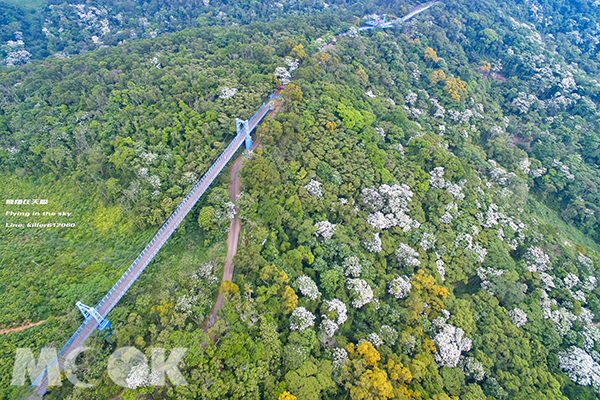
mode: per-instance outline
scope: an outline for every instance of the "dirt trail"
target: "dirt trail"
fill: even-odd
[[[233,259],[237,252],[241,227],[240,218],[236,215],[230,224],[227,241],[227,255],[222,278],[222,282],[232,280],[234,268]],[[238,175],[238,172],[241,168],[243,159],[243,155],[236,159],[232,166],[230,173],[230,176],[232,183],[229,187],[231,201],[235,202],[241,191],[241,182]],[[216,321],[217,313],[223,305],[223,297],[222,293],[219,293],[215,304],[204,329],[205,333]],[[253,149],[257,146],[257,142],[254,142]]]
[[[227,255],[222,278],[222,282],[232,280],[234,269],[233,259],[237,252],[241,227],[241,222],[236,213],[235,218],[231,221],[227,240]],[[229,187],[231,201],[235,202],[241,191],[241,182],[239,178],[238,173],[242,166],[243,155],[236,159],[231,168],[230,175],[232,183]],[[223,296],[219,292],[216,302],[204,328],[205,333],[215,324],[218,311],[223,307]],[[269,114],[271,118],[275,118],[282,106],[282,100],[276,97],[269,102],[272,108]],[[253,151],[258,145],[258,141],[255,140],[252,147]],[[275,96],[279,96],[281,90],[275,90]]]
[[[22,331],[26,329],[28,329],[32,327],[38,326],[46,322],[46,320],[43,320],[33,323],[28,320],[24,320],[26,321],[23,321],[22,325],[9,328],[6,328],[0,329],[0,335],[9,333],[13,332]],[[63,318],[61,317],[57,317],[57,319]]]

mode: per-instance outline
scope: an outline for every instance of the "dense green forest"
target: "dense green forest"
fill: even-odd
[[[65,12],[88,12],[92,6],[55,5],[43,24],[71,33],[67,40],[57,32],[31,52],[31,60],[64,51],[70,58],[54,57],[0,70],[0,183],[5,198],[49,198],[48,209],[73,211],[78,229],[26,230],[4,227],[6,209],[28,211],[28,207],[1,205],[0,328],[26,320],[46,322],[22,331],[0,334],[0,394],[18,399],[26,388],[9,386],[16,347],[61,346],[81,319],[73,305],[78,300],[95,304],[235,134],[235,117],[248,118],[282,82],[283,107],[258,126],[258,149],[243,153],[242,194],[236,201],[242,230],[233,283],[219,285],[231,212],[227,174],[223,172],[159,255],[110,315],[113,335],[95,334],[87,343],[95,350],[79,361],[78,376],[99,382],[93,389],[73,388],[69,382],[48,392],[48,399],[168,398],[235,399],[597,399],[600,391],[600,291],[597,284],[600,243],[598,68],[595,25],[600,12],[595,4],[568,2],[442,2],[400,27],[358,33],[352,28],[366,12],[405,13],[412,5],[396,3],[310,3],[201,3],[194,10],[182,3],[116,3],[106,8],[108,22],[119,12],[124,32],[107,31],[98,50],[81,36],[95,33],[80,29]],[[134,346],[150,355],[151,347],[189,348],[180,367],[189,385],[154,387],[148,375],[129,380],[125,389],[113,383],[106,373],[106,356],[121,346]],[[12,9],[2,35],[19,27],[24,36],[43,12]],[[216,325],[203,332],[218,290],[227,298]],[[282,11],[271,16],[269,6]]]

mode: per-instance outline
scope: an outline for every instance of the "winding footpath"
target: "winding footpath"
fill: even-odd
[[[237,252],[241,227],[241,223],[237,213],[231,221],[227,241],[227,255],[222,277],[222,282],[231,281],[233,276],[234,268],[233,259]],[[235,202],[241,191],[241,182],[239,178],[238,173],[242,166],[243,158],[243,154],[233,163],[230,173],[230,177],[232,182],[229,188],[231,201]],[[217,314],[223,305],[223,294],[219,292],[216,302],[204,328],[205,334],[210,327],[214,326],[217,318]],[[257,143],[256,141],[252,149],[256,147]]]

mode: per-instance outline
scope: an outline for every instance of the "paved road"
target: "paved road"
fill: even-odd
[[[206,190],[244,142],[246,130],[236,137],[202,178],[199,185],[195,187],[163,226],[130,267],[129,273],[123,275],[117,283],[99,304],[98,312],[105,318],[143,271],[180,224]],[[85,341],[95,329],[97,325],[96,320],[92,319],[84,322],[70,339],[70,344],[65,348],[60,357],[59,362],[72,351],[83,345]],[[35,392],[29,399],[36,399],[45,394],[49,385],[47,375],[44,375]],[[250,133],[269,111],[270,107],[264,107],[249,122],[248,129]]]

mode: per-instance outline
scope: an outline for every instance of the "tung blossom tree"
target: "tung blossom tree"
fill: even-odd
[[[442,323],[442,329],[434,336],[434,342],[437,350],[434,357],[439,366],[445,366],[451,368],[457,367],[462,358],[461,353],[470,351],[472,344],[471,339],[464,337],[464,331],[461,329],[447,323]]]
[[[523,310],[519,308],[516,308],[510,311],[509,312],[509,316],[511,320],[516,326],[520,328],[526,324],[528,320],[527,315]]]
[[[327,240],[331,239],[335,231],[336,227],[336,225],[331,223],[328,221],[321,221],[314,224],[317,229],[315,233],[316,236],[320,236]]]
[[[316,284],[310,277],[304,275],[297,278],[296,284],[300,292],[305,296],[312,300],[316,300],[321,294]]]
[[[365,305],[373,301],[373,292],[371,287],[365,280],[361,279],[347,279],[347,287],[351,292],[353,296],[352,305],[356,308],[361,308]]]
[[[417,267],[421,264],[418,258],[419,254],[418,252],[409,246],[401,242],[399,246],[395,253],[398,261],[401,266],[413,267]]]
[[[566,350],[560,352],[558,356],[560,368],[563,370],[572,381],[584,386],[593,386],[596,392],[600,392],[600,365],[587,353],[583,350],[575,346],[571,346]]]
[[[407,297],[411,290],[412,286],[410,279],[406,276],[401,276],[396,278],[391,282],[390,281],[390,286],[388,292],[393,295],[397,299],[401,299]]]
[[[292,313],[290,319],[290,330],[302,331],[308,328],[313,326],[316,318],[314,314],[313,314],[304,307],[297,307]]]

